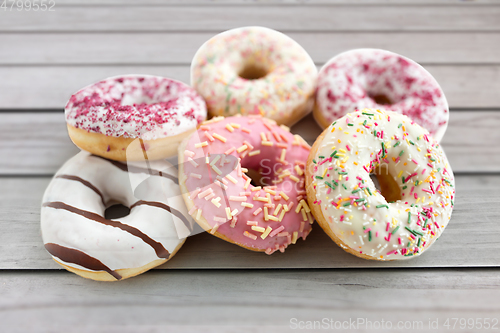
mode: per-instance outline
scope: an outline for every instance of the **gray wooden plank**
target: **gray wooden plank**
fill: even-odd
[[[497,223],[500,216],[500,175],[457,175],[456,180],[457,194],[452,219],[447,229],[437,242],[422,256],[407,261],[377,262],[360,259],[345,252],[331,241],[317,225],[313,226],[313,231],[306,241],[300,240],[283,253],[277,253],[270,256],[260,253],[249,251],[221,240],[207,233],[199,234],[188,238],[185,244],[177,255],[160,268],[167,269],[249,269],[266,268],[270,269],[283,268],[357,268],[422,267],[500,267],[500,259],[497,254],[500,249],[500,224]],[[49,178],[30,178],[9,177],[0,179],[0,231],[0,254],[0,269],[60,269],[43,247],[40,232],[39,212],[43,193],[50,180]]]
[[[207,0],[147,0],[141,1],[140,5],[208,5],[214,6],[237,5],[254,5],[258,6],[275,5],[333,5],[389,5],[447,5],[454,6],[459,5],[463,6],[496,4],[497,0],[435,0]],[[67,0],[58,0],[57,4],[64,6],[100,5],[108,6],[113,5],[117,6],[130,5],[137,5],[137,1],[133,0]]]
[[[10,45],[0,49],[0,65],[70,65],[74,64],[117,65],[135,64],[160,65],[178,64],[189,65],[197,49],[215,34],[206,32],[166,33],[150,33],[132,32],[130,33],[52,33],[36,34],[8,33],[0,34],[0,45]],[[321,65],[337,54],[350,49],[367,47],[387,49],[404,55],[422,64],[498,64],[500,60],[500,33],[494,32],[381,32],[293,32],[288,34],[306,49],[317,64]]]
[[[170,65],[161,66],[157,65],[147,66],[122,65],[114,66],[109,65],[101,66],[0,66],[0,109],[12,109],[63,108],[71,94],[85,86],[104,78],[111,76],[127,74],[150,74],[170,77],[185,82],[189,82],[189,66],[184,65],[178,66]],[[437,79],[444,91],[451,107],[466,108],[500,108],[500,65],[426,65],[425,67]]]
[[[478,317],[483,324],[485,317],[498,320],[500,308],[500,277],[498,269],[480,270],[451,269],[405,270],[374,270],[352,269],[354,270],[222,271],[155,271],[117,283],[99,283],[61,272],[0,272],[0,328],[9,332],[52,332],[56,331],[89,332],[280,332],[298,331],[299,321],[325,321],[330,325],[330,320],[348,323],[342,331],[389,331],[389,321],[394,332],[445,331],[461,331],[458,324],[455,330],[444,327],[447,318],[473,318],[474,328]],[[380,325],[383,319],[385,329],[375,329],[374,321]],[[372,327],[362,323],[361,319],[372,322]],[[335,327],[325,326],[321,329],[334,331]],[[464,327],[466,332],[483,331]]]
[[[71,142],[67,134],[63,113],[26,113],[0,113],[0,142],[4,142],[0,147],[0,175],[43,175],[52,174],[68,159],[75,154],[78,150]],[[492,172],[500,172],[500,146],[492,143],[500,142],[500,131],[497,130],[500,123],[500,111],[457,111],[451,113],[449,126],[443,141],[443,145],[454,171],[459,173]],[[292,128],[293,132],[302,135],[311,145],[322,132],[310,115]]]
[[[347,5],[282,6],[274,4],[263,7],[250,5],[200,6],[179,5],[175,6],[133,6],[133,10],[126,6],[56,6],[54,12],[10,11],[3,13],[0,22],[0,31],[6,32],[19,31],[41,32],[46,31],[219,31],[240,26],[253,25],[261,25],[284,31],[360,31],[367,30],[390,31],[500,31],[500,6],[491,5],[473,6],[447,5],[435,6],[409,5],[402,6],[380,5],[363,7]],[[295,17],[301,19],[289,19]]]

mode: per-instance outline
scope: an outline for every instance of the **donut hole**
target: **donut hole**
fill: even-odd
[[[392,175],[389,173],[387,169],[382,168],[378,167],[380,168],[375,168],[374,172],[369,175],[374,183],[374,184],[377,189],[385,198],[387,202],[395,202],[402,199],[401,192],[399,186]]]
[[[369,97],[376,103],[380,105],[390,105],[394,104],[392,100],[385,94],[382,94],[379,93],[375,94],[368,94]]]
[[[251,178],[251,185],[256,186],[266,186],[271,185],[273,184],[268,184],[266,180],[268,180],[262,174],[262,169],[258,170],[248,168],[248,170],[246,173],[247,176]]]
[[[106,208],[104,216],[107,219],[117,219],[125,217],[129,215],[130,213],[130,208],[120,203],[116,203],[118,204],[111,205],[110,207]]]
[[[268,74],[268,69],[263,66],[252,62],[247,64],[242,68],[238,74],[239,77],[248,80],[255,80],[260,79],[264,77]]]

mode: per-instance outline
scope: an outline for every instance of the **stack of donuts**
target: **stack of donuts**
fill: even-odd
[[[250,250],[273,254],[308,236],[315,220],[331,239],[347,252],[362,258],[374,260],[398,260],[419,256],[442,234],[451,217],[455,193],[453,172],[439,143],[445,133],[449,116],[448,104],[439,84],[423,67],[403,56],[380,49],[360,49],[348,51],[335,56],[318,71],[313,61],[302,47],[284,34],[263,27],[245,27],[227,31],[212,38],[202,45],[194,56],[191,67],[191,86],[171,79],[144,75],[131,75],[109,78],[86,87],[71,96],[65,108],[69,137],[82,151],[64,164],[51,181],[44,195],[41,214],[42,236],[47,250],[57,262],[70,271],[94,280],[115,281],[134,276],[166,262],[178,251],[188,236],[194,234],[194,223],[215,236]],[[319,126],[324,130],[311,147],[300,135],[291,133],[290,127],[312,112]],[[106,218],[106,209],[118,202],[131,210],[127,216],[115,219]]]

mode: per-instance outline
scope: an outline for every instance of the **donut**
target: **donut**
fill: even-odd
[[[337,119],[354,110],[366,108],[380,108],[404,114],[429,131],[436,140],[440,142],[446,130],[449,117],[448,103],[442,90],[437,82],[428,71],[412,60],[395,53],[378,49],[356,49],[339,54],[327,62],[321,69],[318,76],[318,85],[313,115],[320,126],[324,129]]]
[[[278,126],[275,121],[257,116],[234,116],[232,117],[216,117],[206,122],[179,146],[179,182],[189,213],[203,229],[220,238],[250,250],[271,254],[279,249],[282,253],[291,244],[295,244],[298,238],[305,239],[311,230],[313,219],[305,195],[304,166],[311,147],[299,136],[291,134],[284,125]],[[257,183],[252,185],[252,172]]]
[[[106,79],[85,87],[71,96],[65,108],[66,121],[70,138],[78,147],[95,155],[119,161],[133,161],[142,160],[146,154],[149,159],[160,159],[176,155],[178,146],[182,139],[194,131],[199,123],[206,119],[206,106],[204,101],[193,89],[181,82],[166,78],[156,76],[140,75],[126,75]]]
[[[242,27],[224,32],[215,36],[203,44],[196,53],[191,63],[191,84],[206,101],[209,114],[213,116],[230,116],[238,114],[247,115],[261,115],[274,120],[279,124],[290,126],[302,118],[312,110],[317,74],[317,69],[307,52],[297,43],[287,36],[274,30],[261,27]]]
[[[187,213],[180,191],[176,173],[166,161],[150,161],[150,168],[109,160],[84,152],[80,152],[64,164],[56,174],[46,189],[41,210],[41,229],[44,245],[55,261],[66,269],[83,277],[101,281],[116,281],[132,277],[164,263],[173,257],[182,245],[192,229],[194,223]],[[121,203],[130,208],[130,214],[122,218],[110,220],[104,217],[105,208],[117,203]],[[137,177],[142,180],[134,191],[130,183]]]
[[[333,123],[318,137],[311,150],[306,171],[307,200],[314,216],[325,232],[344,250],[361,258],[376,260],[390,260],[407,259],[420,255],[438,239],[448,224],[454,204],[455,189],[453,172],[441,147],[428,131],[406,116],[391,111],[364,109],[346,115]],[[371,177],[372,172],[380,184],[380,192]]]

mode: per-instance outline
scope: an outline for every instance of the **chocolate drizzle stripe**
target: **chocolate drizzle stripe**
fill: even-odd
[[[159,202],[149,201],[139,200],[130,207],[131,211],[134,207],[141,205],[147,205],[157,207],[166,210],[180,219],[188,229],[188,230],[192,231],[192,229],[191,225],[184,215],[179,211],[166,204]]]
[[[96,155],[92,155],[92,156],[103,159],[104,160],[112,164],[123,171],[133,173],[142,173],[149,174],[153,176],[158,176],[167,178],[178,184],[178,178],[171,175],[167,173],[164,173],[158,170],[152,169],[143,168],[131,165],[130,168],[127,164],[112,160],[109,160],[103,157]]]
[[[65,247],[57,244],[51,243],[47,243],[45,246],[46,250],[52,255],[60,259],[65,262],[77,264],[88,269],[95,271],[105,271],[114,277],[119,281],[122,277],[122,276],[105,265],[100,261],[94,257],[90,256],[79,250],[74,249]]]
[[[58,178],[70,180],[77,181],[81,183],[86,186],[92,190],[101,197],[101,200],[104,206],[106,206],[105,200],[103,195],[98,188],[97,189],[94,185],[87,181],[79,177],[71,175],[61,174],[63,175],[58,175],[54,178]]]
[[[161,258],[168,259],[170,255],[168,251],[163,246],[161,243],[157,242],[139,230],[131,226],[122,223],[118,221],[108,220],[97,214],[88,211],[82,210],[62,202],[47,202],[42,205],[42,207],[49,207],[57,209],[62,209],[79,215],[102,224],[118,228],[135,236],[142,239],[146,243],[152,247],[155,251],[158,257]]]

